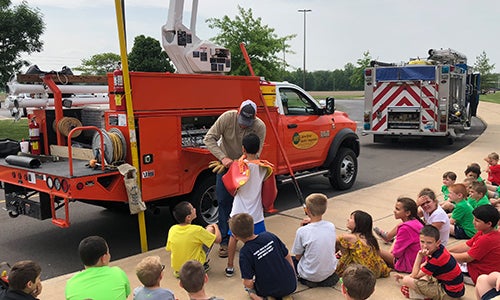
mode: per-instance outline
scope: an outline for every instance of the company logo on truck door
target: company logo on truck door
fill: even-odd
[[[303,132],[295,133],[292,138],[293,146],[298,149],[307,149],[311,148],[317,144],[318,140],[318,135],[315,133],[311,131],[305,131]]]
[[[409,81],[402,84],[395,82],[380,82],[374,87],[373,94],[372,127],[373,131],[384,131],[388,129],[388,107],[417,107],[420,111],[422,120],[420,124],[438,124],[438,115],[437,111],[438,107],[437,98],[437,94],[439,86],[433,82],[429,83],[418,81]],[[422,126],[419,128],[423,131],[436,131],[435,127]]]

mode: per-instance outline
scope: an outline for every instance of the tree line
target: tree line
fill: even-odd
[[[261,17],[255,17],[251,9],[246,10],[238,5],[239,14],[232,18],[225,16],[221,18],[211,18],[206,21],[209,27],[218,31],[217,35],[211,39],[215,43],[229,49],[231,53],[232,67],[230,75],[250,75],[239,45],[243,41],[250,57],[255,74],[271,81],[287,81],[302,86],[304,73],[302,69],[296,69],[289,65],[282,57],[287,53],[294,53],[289,43],[297,35],[278,36],[273,29],[263,23]],[[29,54],[43,51],[43,42],[40,38],[46,28],[41,12],[36,8],[31,8],[24,2],[18,5],[12,5],[10,0],[0,0],[0,60],[0,90],[14,73],[17,73],[24,66],[30,65],[30,62],[21,59],[21,53]],[[306,90],[314,91],[364,90],[364,69],[369,66],[371,59],[370,53],[367,49],[355,63],[347,62],[342,69],[306,72],[305,77]],[[158,40],[142,35],[135,37],[133,47],[127,56],[130,71],[161,72],[175,72],[175,68],[168,56],[163,50]],[[84,74],[102,75],[115,69],[120,61],[118,54],[108,52],[96,54],[88,58],[81,59],[81,65],[71,68]],[[483,88],[498,87],[499,75],[491,72],[496,65],[490,63],[484,50],[480,55],[476,57],[475,70],[480,72],[482,76]]]

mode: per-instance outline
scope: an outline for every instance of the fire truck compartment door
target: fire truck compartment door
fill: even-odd
[[[180,165],[179,161],[180,143],[180,136],[178,118],[171,116],[160,116],[156,117],[144,117],[138,119],[138,140],[140,169],[142,188],[143,201],[153,200],[174,195],[180,191]]]

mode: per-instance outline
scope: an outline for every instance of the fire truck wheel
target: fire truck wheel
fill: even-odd
[[[195,185],[190,201],[192,205],[196,208],[197,217],[194,222],[204,227],[209,224],[217,223],[218,219],[218,205],[216,196],[215,183],[215,175],[210,175],[198,179]]]
[[[351,188],[355,181],[357,175],[358,167],[357,159],[356,155],[352,149],[348,148],[340,148],[335,158],[330,166],[330,173],[329,180],[331,185],[336,189],[341,190],[345,190]]]

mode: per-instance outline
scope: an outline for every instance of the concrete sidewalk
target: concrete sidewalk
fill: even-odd
[[[346,221],[352,211],[359,209],[369,212],[374,220],[374,226],[390,229],[396,224],[392,211],[397,198],[404,195],[415,199],[418,192],[425,187],[429,187],[438,192],[440,191],[442,174],[446,171],[454,171],[458,176],[458,180],[464,179],[463,171],[468,163],[477,162],[483,165],[482,159],[489,153],[500,150],[500,105],[481,102],[478,114],[487,125],[485,132],[475,141],[468,146],[448,157],[433,164],[395,179],[370,187],[330,199],[325,219],[333,222],[337,228],[337,235],[347,232]],[[212,252],[210,265],[209,280],[206,289],[209,295],[216,295],[227,300],[238,299],[249,299],[243,288],[238,267],[233,278],[227,278],[224,273],[227,259],[221,259],[216,256],[216,251]],[[304,216],[303,208],[295,208],[266,218],[266,226],[268,230],[278,235],[290,249],[292,245],[299,222]],[[151,255],[159,255],[165,265],[170,266],[170,255],[162,248],[113,262],[110,265],[119,266],[128,274],[132,289],[140,285],[135,273],[135,266],[143,257]],[[293,297],[297,300],[310,299],[342,299],[339,283],[333,288],[317,288],[311,289],[299,284]],[[400,292],[400,286],[393,280],[392,273],[390,278],[378,279],[375,292],[370,299],[405,299]],[[64,299],[65,282],[74,274],[68,274],[62,276],[43,281],[43,291],[39,299]],[[188,299],[187,294],[179,286],[178,281],[172,275],[167,266],[162,286],[173,290],[178,299]],[[468,286],[464,299],[474,299],[474,290],[473,286]],[[458,242],[454,239],[450,239],[449,246]],[[380,242],[382,248],[390,248]]]

